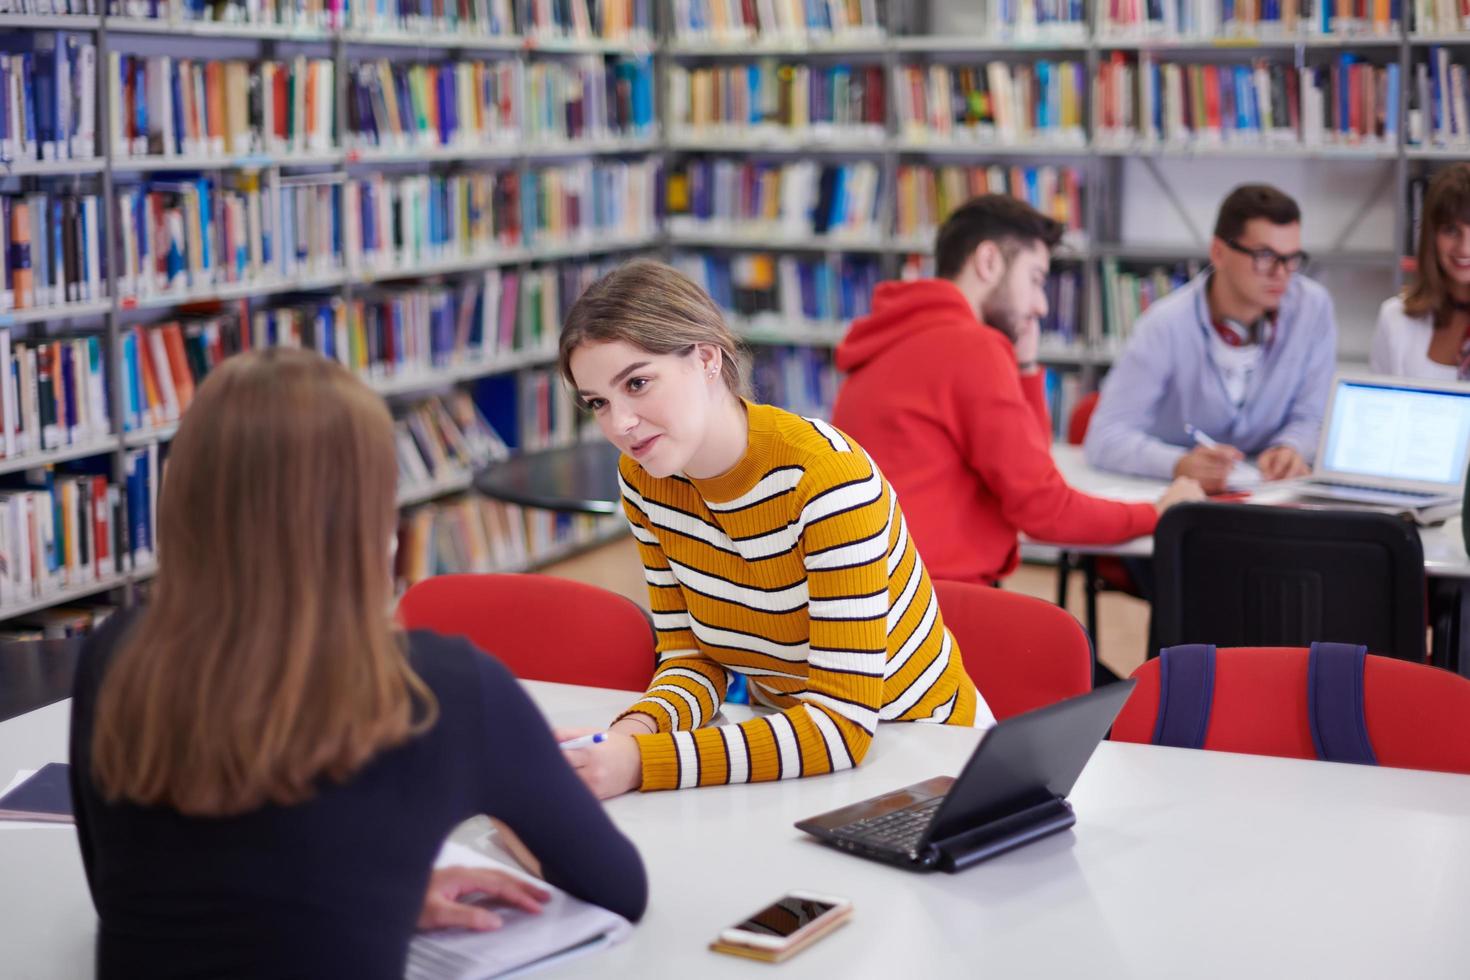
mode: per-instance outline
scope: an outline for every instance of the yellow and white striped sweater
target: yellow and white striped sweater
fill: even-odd
[[[624,507],[643,560],[657,634],[659,665],[646,696],[627,711],[655,719],[659,733],[639,736],[645,790],[791,778],[851,768],[862,760],[880,721],[914,721],[969,726],[994,720],[966,672],[891,488],[862,449],[832,426],[765,405],[747,404],[750,437],[746,454],[732,470],[713,479],[654,478],[625,455],[619,465]],[[780,710],[737,725],[704,728],[724,699],[732,671],[747,677],[752,703]]]

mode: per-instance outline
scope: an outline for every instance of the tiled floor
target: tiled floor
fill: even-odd
[[[1123,595],[1105,593],[1099,597],[1099,628],[1098,647],[1102,661],[1119,675],[1126,676],[1143,661],[1147,634],[1148,608],[1142,601]],[[628,596],[646,607],[647,597],[638,556],[631,538],[626,538],[546,569],[546,573],[587,582]],[[1005,584],[1006,588],[1054,601],[1056,586],[1056,572],[1052,566],[1022,565]],[[1083,590],[1079,575],[1074,575],[1068,602],[1069,608],[1080,620],[1083,615]]]

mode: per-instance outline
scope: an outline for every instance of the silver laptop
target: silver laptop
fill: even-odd
[[[1463,499],[1467,464],[1470,459],[1470,383],[1424,381],[1371,375],[1339,375],[1334,381],[1325,416],[1313,474],[1297,486],[1303,496],[1416,510],[1447,507]]]

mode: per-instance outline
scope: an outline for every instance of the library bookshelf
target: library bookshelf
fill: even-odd
[[[1256,5],[1160,4],[994,1],[971,32],[932,31],[922,6],[864,0],[754,4],[771,22],[753,30],[730,0],[646,0],[558,5],[481,0],[456,10],[322,3],[227,5],[235,21],[200,20],[205,5],[126,2],[69,14],[19,0],[0,19],[5,52],[32,54],[36,37],[68,37],[93,47],[94,145],[65,159],[0,145],[0,191],[13,200],[46,194],[90,217],[76,256],[53,300],[0,310],[0,328],[31,349],[59,338],[96,338],[107,398],[91,429],[0,458],[0,474],[90,460],[123,498],[140,460],[165,452],[178,412],[151,415],[128,402],[137,368],[127,354],[162,321],[264,322],[271,339],[321,341],[321,319],[408,316],[479,318],[480,327],[411,358],[365,358],[339,350],[396,409],[442,392],[471,391],[492,407],[490,423],[515,446],[550,446],[580,437],[578,422],[555,381],[550,345],[561,310],[597,272],[633,254],[661,255],[703,280],[753,347],[761,395],[800,411],[823,411],[836,384],[829,353],[878,280],[926,270],[935,227],[949,206],[981,187],[1019,194],[1067,223],[1042,353],[1057,377],[1054,417],[1105,371],[1140,307],[1204,261],[1207,243],[1143,245],[1120,241],[1123,162],[1201,158],[1343,160],[1390,166],[1396,230],[1391,249],[1317,251],[1314,264],[1397,270],[1412,230],[1415,184],[1437,163],[1470,157],[1459,56],[1470,44],[1470,25],[1432,3],[1335,5],[1323,24],[1307,2],[1267,19]],[[257,194],[311,216],[318,200],[361,215],[364,202],[480,214],[482,226],[432,229],[408,256],[372,245],[366,223],[319,241],[303,232],[299,262],[260,262],[250,275],[217,263],[206,276],[169,272],[144,283],[119,204],[186,211],[202,187],[247,217]],[[137,114],[185,97],[157,84],[188,60],[243,63],[245,84],[275,93],[277,72],[292,78],[290,123],[254,140],[216,142],[170,116],[162,141]],[[0,599],[0,621],[112,589],[127,602],[156,569],[149,550],[134,555],[133,518],[123,502],[116,571]],[[435,130],[420,112],[383,117],[388,89],[422,98],[426,68],[465,86],[450,93],[458,125]],[[528,569],[619,533],[612,521],[558,534],[543,526],[538,547],[494,555],[494,568]],[[471,467],[453,464],[400,487],[406,514],[464,498]],[[1256,101],[1228,115],[1181,111],[1205,78],[1233,80]],[[701,201],[690,187],[716,179],[746,182],[779,199]],[[588,94],[625,85],[598,113]],[[1336,85],[1348,94],[1340,120],[1330,113]],[[294,102],[299,89],[314,93],[310,115]],[[265,121],[245,96],[246,128]],[[745,102],[731,96],[736,78],[752,86]],[[563,25],[546,18],[574,7],[582,12]],[[983,79],[985,111],[967,112]],[[538,311],[524,312],[533,284]]]

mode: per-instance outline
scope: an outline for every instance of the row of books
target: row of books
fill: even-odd
[[[710,137],[756,130],[793,133],[805,136],[808,129],[881,140],[887,119],[883,70],[877,65],[809,65],[778,62],[774,59],[762,59],[751,63],[691,68],[675,64],[667,69],[668,122],[673,136],[687,138]]]
[[[1075,347],[1084,341],[1081,317],[1083,290],[1083,279],[1081,270],[1075,266],[1061,268],[1053,268],[1045,283],[1049,310],[1040,325],[1043,354],[1050,348],[1063,350]]]
[[[857,237],[875,236],[880,228],[885,193],[881,169],[877,163],[821,164],[809,159],[786,163],[695,158],[680,162],[668,171],[664,186],[664,203],[670,229],[676,232],[716,230],[763,237],[820,234]]]
[[[0,34],[0,162],[92,159],[97,154],[96,83],[96,45],[87,39],[59,32],[37,31]]]
[[[111,433],[107,378],[99,336],[70,339],[14,340],[9,328],[0,328],[0,453],[9,458],[91,443]]]
[[[383,59],[358,65],[350,70],[347,109],[347,146],[361,148],[486,147],[513,143],[521,136],[523,69],[517,61],[463,61],[432,64],[396,62]]]
[[[159,55],[134,55],[111,51],[108,57],[113,83],[109,107],[115,156],[125,158],[148,157],[209,157],[330,151],[334,142],[336,97],[335,66],[331,59],[300,56],[288,61],[260,61],[196,59]]]
[[[1130,336],[1138,318],[1153,303],[1186,284],[1201,271],[1198,262],[1179,263],[1169,266],[1158,266],[1143,272],[1122,269],[1115,259],[1106,259],[1102,264],[1103,334],[1118,349]]]
[[[62,192],[38,192],[29,194],[0,196],[0,310],[17,310],[52,306],[73,302],[100,301],[106,294],[99,195]]]
[[[1065,41],[1078,42],[1085,40],[1087,32],[1087,14],[1083,0],[982,0],[978,5],[983,12],[979,30],[987,37],[1004,40],[1033,41],[1043,40],[1057,42]]]
[[[1412,84],[1410,88],[1406,135],[1409,144],[1420,146],[1432,145],[1444,147],[1470,143],[1470,99],[1467,95],[1467,71],[1464,62],[1452,62],[1449,49],[1437,46],[1430,49],[1426,60],[1415,64]]]
[[[122,556],[122,522],[132,502],[124,497],[123,488],[110,482],[105,475],[88,473],[60,474],[48,470],[36,475],[7,478],[0,488],[0,612],[5,605],[29,602],[67,589],[109,580],[127,569]]]
[[[1080,244],[1084,236],[1084,217],[1082,205],[1083,172],[1075,167],[1050,165],[1023,167],[946,165],[940,166],[903,165],[898,168],[895,219],[895,232],[899,237],[929,239],[954,209],[974,197],[988,193],[1005,193],[1025,201],[1043,213],[1062,223],[1073,244]]]
[[[106,0],[109,16],[267,27],[295,27],[314,30],[332,30],[342,26],[367,32],[397,30],[438,34],[457,33],[486,37],[523,35],[544,40],[570,39],[645,42],[652,37],[653,0]],[[96,0],[80,0],[93,9],[72,12],[96,13]],[[12,4],[43,3],[47,0],[10,0]],[[76,6],[79,0],[52,0]]]
[[[1345,53],[1330,65],[1296,67],[1258,60],[1249,65],[1188,64],[1158,61],[1144,53],[1134,65],[1118,54],[1099,66],[1094,95],[1094,131],[1098,142],[1129,145],[1158,143],[1207,147],[1221,145],[1392,145],[1398,140],[1400,77],[1398,64],[1373,65]]]
[[[1098,9],[1098,31],[1103,36],[1160,36],[1168,38],[1212,38],[1221,37],[1260,38],[1324,35],[1397,35],[1403,14],[1402,0],[1102,0]],[[1420,17],[1419,24],[1424,25],[1428,18]],[[1456,24],[1450,30],[1462,29]]]
[[[85,605],[72,605],[50,608],[8,620],[0,631],[0,642],[23,642],[34,643],[46,640],[56,640],[84,636],[101,627],[118,608],[114,603],[92,602]]]
[[[652,135],[655,123],[653,63],[650,58],[586,58],[570,61],[535,62],[528,67],[526,77],[526,138],[541,141]]]
[[[586,515],[560,514],[467,495],[408,510],[400,518],[396,568],[397,587],[401,590],[433,575],[523,570],[568,548],[592,543],[623,519]]]
[[[884,274],[876,256],[810,257],[764,253],[732,254],[684,254],[674,257],[675,265],[703,287],[726,314],[757,328],[769,325],[774,330],[796,327],[830,329],[870,312],[873,292]]]
[[[489,256],[517,245],[592,243],[596,237],[626,238],[653,234],[657,169],[651,160],[628,162],[584,162],[543,168],[526,174],[483,172],[450,175],[372,176],[344,181],[330,175],[261,182],[254,173],[147,183],[118,189],[120,287],[122,296],[149,297],[234,283],[270,283],[330,275],[342,271],[408,272],[438,262]]]
[[[813,38],[882,37],[878,0],[724,0],[672,0],[673,28],[680,37],[734,44],[758,41],[786,41]]]
[[[456,476],[466,476],[495,460],[503,460],[509,456],[509,449],[481,413],[467,392],[455,391],[446,395],[433,397],[402,408],[395,414],[394,427],[400,493]]]
[[[1047,372],[1045,378],[1045,395],[1052,424],[1052,434],[1054,441],[1066,440],[1069,421],[1077,405],[1084,395],[1083,379],[1077,372],[1052,370]]]
[[[1045,59],[1030,63],[992,61],[981,65],[909,65],[898,68],[896,105],[900,133],[905,139],[1012,143],[1046,141],[1079,146],[1086,142],[1085,121],[1086,66],[1080,61],[1053,62]]]
[[[763,346],[755,349],[752,359],[752,384],[758,401],[775,404],[802,416],[830,419],[839,384],[839,377],[828,349],[808,346]]]

